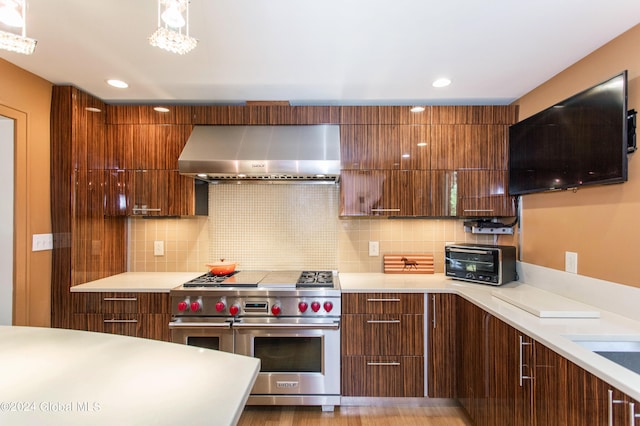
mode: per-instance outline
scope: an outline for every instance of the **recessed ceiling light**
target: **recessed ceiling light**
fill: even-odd
[[[432,83],[433,87],[439,88],[444,87],[445,87],[451,84],[451,80],[446,78],[439,78]]]
[[[110,86],[118,88],[128,88],[128,84],[125,82],[120,80],[114,79],[110,79],[106,81]]]
[[[169,112],[170,111],[169,108],[163,107],[161,107],[157,106],[159,107],[154,107],[153,109],[158,112],[165,113]]]
[[[410,110],[411,112],[416,113],[425,111],[425,107],[423,106],[413,106]]]

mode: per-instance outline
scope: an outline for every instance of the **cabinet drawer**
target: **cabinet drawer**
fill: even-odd
[[[352,314],[424,314],[424,294],[418,293],[343,293],[342,298],[342,312]]]
[[[362,355],[401,355],[422,356],[424,352],[424,316],[412,314],[347,314],[342,316],[342,352],[343,356]]]
[[[138,294],[134,293],[72,293],[73,313],[138,313]]]
[[[94,332],[109,333],[137,337],[143,337],[142,326],[143,328],[143,322],[140,314],[119,314],[75,314],[73,320],[73,327],[76,329]]]
[[[356,357],[342,357],[342,395],[347,396],[392,397],[424,397],[424,357],[406,357],[402,356],[390,357],[374,357],[356,356]]]

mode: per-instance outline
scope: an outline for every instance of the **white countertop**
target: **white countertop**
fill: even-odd
[[[0,371],[0,424],[23,425],[176,425],[233,425],[237,423],[259,370],[259,359],[183,345],[123,336],[72,330],[26,327],[5,327],[0,327]]]
[[[169,290],[205,273],[205,272],[126,272],[86,283],[71,287],[71,292],[169,292]]]
[[[458,294],[588,371],[637,400],[640,400],[640,375],[633,372],[586,349],[574,342],[570,338],[625,340],[640,340],[640,322],[597,307],[576,302],[566,297],[558,296],[551,292],[527,288],[528,295],[535,294],[533,299],[538,306],[551,306],[555,309],[561,309],[558,301],[566,300],[568,304],[565,310],[570,311],[578,306],[582,309],[599,312],[600,318],[547,318],[541,317],[496,297],[492,293],[498,289],[502,292],[519,292],[524,283],[514,282],[498,287],[452,280],[441,274],[410,275],[371,273],[340,273],[340,281],[343,292],[392,292],[451,293]],[[543,303],[545,298],[553,298],[547,303]]]

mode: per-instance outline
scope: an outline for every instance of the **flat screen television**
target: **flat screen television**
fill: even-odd
[[[627,70],[546,109],[509,127],[509,154],[508,161],[509,195],[517,195],[563,189],[577,188],[588,185],[619,183],[627,181],[628,132],[627,127]]]

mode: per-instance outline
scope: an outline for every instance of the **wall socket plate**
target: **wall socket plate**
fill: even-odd
[[[160,240],[156,240],[155,242],[154,240],[154,256],[164,256],[164,241]]]
[[[569,251],[565,252],[565,271],[571,273],[577,274],[578,264],[578,254],[575,252],[567,252]]]
[[[49,233],[50,234],[32,234],[32,251],[36,251],[53,250],[53,234]]]
[[[379,256],[379,242],[377,241],[369,241],[369,256]]]

